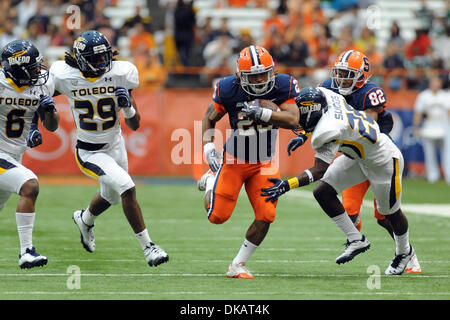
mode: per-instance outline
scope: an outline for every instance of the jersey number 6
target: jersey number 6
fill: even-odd
[[[26,112],[26,110],[22,109],[13,109],[7,114],[6,127],[6,134],[8,138],[18,138],[22,135],[24,128],[25,122],[24,118],[23,118]]]

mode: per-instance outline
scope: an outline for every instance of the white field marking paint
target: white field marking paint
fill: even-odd
[[[374,292],[370,291],[356,292],[336,292],[324,291],[313,292],[307,291],[309,292],[290,292],[289,295],[309,295],[313,294],[328,295],[377,295],[395,296],[410,295],[419,295],[417,294],[432,296],[450,296],[450,292],[430,292],[426,293],[410,292]],[[89,292],[89,294],[96,295],[156,295],[160,296],[162,295],[195,294],[201,295],[206,294],[211,295],[211,292],[186,292],[182,291],[178,292],[139,292],[104,292]],[[86,294],[86,292],[62,291],[58,292],[42,291],[8,291],[2,293],[7,294],[19,294],[45,295],[52,294],[56,295],[61,294]],[[284,295],[286,292],[270,292],[252,291],[250,292],[235,292],[232,294],[241,295]]]
[[[224,273],[214,274],[201,274],[183,273],[175,274],[177,273],[165,274],[116,274],[100,273],[92,274],[81,274],[81,277],[122,277],[126,278],[139,277],[224,277]],[[358,275],[354,274],[293,274],[255,274],[255,276],[262,277],[271,277],[275,278],[280,277],[307,278],[356,278],[367,278],[366,274]],[[61,277],[59,276],[67,277],[67,273],[44,273],[34,274],[12,273],[7,274],[0,274],[0,278],[5,277]],[[446,279],[450,278],[450,275],[423,275],[419,274],[409,275],[403,274],[401,278],[442,278]],[[381,276],[386,279],[390,276]]]
[[[402,210],[406,212],[419,214],[424,215],[432,215],[446,217],[450,217],[450,204],[416,204],[402,203]],[[298,189],[286,194],[287,195],[293,197],[299,197],[304,199],[308,199],[316,201],[311,191],[300,190]],[[373,201],[368,201],[364,200],[363,203],[363,207],[373,208]]]
[[[285,260],[252,260],[252,263],[325,263],[336,262],[333,260],[289,260],[283,259]],[[52,259],[52,262],[98,262],[98,259]],[[126,262],[142,262],[142,259],[103,259],[100,261],[121,263]],[[420,264],[450,264],[450,260],[420,260]],[[222,260],[198,259],[190,261],[197,262],[204,262],[221,263],[230,262],[226,259]],[[15,261],[15,259],[0,259],[0,262],[11,262]],[[391,249],[388,250],[392,251]]]

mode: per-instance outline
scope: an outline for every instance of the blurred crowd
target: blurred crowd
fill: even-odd
[[[270,51],[279,67],[291,68],[306,67],[313,69],[325,70],[331,66],[340,52],[350,49],[360,50],[370,58],[375,73],[384,71],[383,75],[372,79],[382,82],[389,73],[388,83],[381,83],[393,90],[404,87],[421,90],[427,87],[429,76],[423,70],[440,69],[444,87],[448,87],[448,72],[444,70],[450,68],[450,11],[449,0],[444,12],[435,12],[428,7],[425,0],[421,1],[421,7],[413,12],[420,23],[413,41],[405,41],[398,21],[394,21],[390,27],[390,35],[380,50],[379,40],[370,25],[368,10],[375,1],[333,0],[324,1],[314,0],[278,0],[276,7],[271,0],[212,0],[217,10],[236,7],[247,8],[265,8],[269,13],[262,23],[261,37],[255,38],[251,28],[243,28],[233,33],[227,17],[215,22],[209,17],[199,19],[195,0],[145,0],[143,6],[136,6],[135,15],[126,18],[121,26],[114,28],[104,8],[117,6],[118,0],[1,0],[0,5],[0,47],[14,39],[21,38],[30,40],[45,54],[47,49],[60,46],[70,48],[76,35],[87,29],[96,29],[105,34],[114,46],[122,53],[124,58],[131,59],[139,68],[143,85],[159,87],[166,84],[174,67],[195,67],[192,72],[201,73],[203,84],[210,85],[212,78],[234,72],[237,52],[249,44],[260,44]],[[73,12],[68,9],[70,5],[76,5],[81,9],[79,21],[74,20]],[[298,78],[309,77],[309,73],[296,70]],[[78,27],[73,28],[74,23],[78,23]]]

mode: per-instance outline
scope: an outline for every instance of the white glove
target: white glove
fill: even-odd
[[[204,154],[204,156],[210,167],[210,168],[213,172],[217,172],[218,171],[220,167],[219,160],[219,156],[215,148],[214,142],[210,142],[205,144],[203,148]]]

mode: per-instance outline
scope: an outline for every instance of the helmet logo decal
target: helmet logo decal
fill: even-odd
[[[29,63],[31,58],[30,56],[25,56],[19,55],[21,56],[13,56],[8,58],[8,61],[10,65],[20,65],[24,63]],[[24,51],[22,54],[25,53]]]
[[[19,51],[13,54],[12,53],[12,57],[18,57],[23,55],[28,51],[24,50],[21,50],[23,51]]]
[[[105,45],[103,44],[93,47],[94,54],[95,53],[99,53],[107,51],[107,49]]]
[[[74,43],[74,49],[77,49],[82,51],[84,50],[86,46],[85,44],[81,42],[82,40],[77,39]]]

